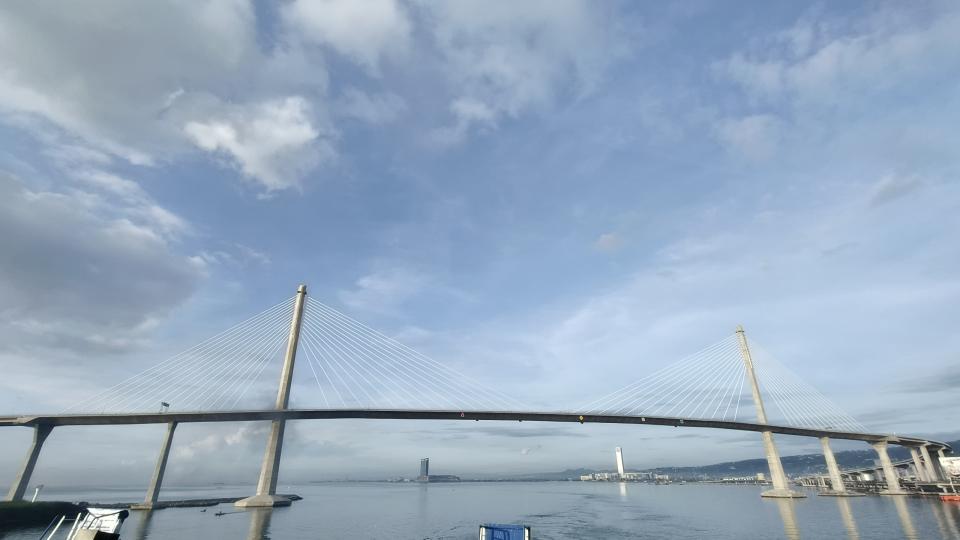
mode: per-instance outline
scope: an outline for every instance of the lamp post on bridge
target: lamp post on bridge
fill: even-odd
[[[258,483],[256,495],[235,502],[236,507],[263,507],[286,506],[291,505],[291,500],[276,494],[276,490],[286,419],[272,420],[272,422]],[[298,287],[284,361],[281,373],[278,393],[275,410],[286,410],[288,405],[295,360],[299,339],[306,293],[306,286],[302,284]]]
[[[761,496],[775,498],[801,498],[807,495],[789,489],[787,480],[777,448],[774,441],[772,431],[764,430],[761,434],[769,467],[773,489],[762,492]],[[738,326],[736,331],[739,343],[741,355],[745,364],[748,378],[751,385],[753,399],[757,415],[757,423],[767,425],[767,420],[761,394],[754,369],[753,361],[742,325]]]

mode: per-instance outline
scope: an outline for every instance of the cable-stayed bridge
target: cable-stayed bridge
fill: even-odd
[[[515,398],[416,351],[308,296],[301,285],[296,295],[180,353],[91,396],[57,414],[0,416],[0,426],[25,426],[34,428],[34,440],[6,499],[22,500],[43,444],[55,426],[76,425],[168,424],[144,507],[150,507],[157,502],[174,433],[179,422],[271,421],[271,427],[255,496],[237,502],[238,506],[273,506],[291,503],[275,493],[286,420],[365,419],[478,421],[523,421],[662,425],[760,432],[769,467],[772,489],[762,494],[768,497],[803,497],[789,487],[773,436],[777,434],[816,437],[822,445],[835,496],[848,494],[830,447],[830,439],[860,440],[871,444],[877,452],[888,488],[885,494],[904,494],[886,450],[889,443],[910,447],[916,468],[928,482],[946,479],[937,458],[952,450],[946,444],[921,438],[872,433],[755,343],[749,343],[741,327],[732,335],[587,404],[560,411],[543,411],[523,404]],[[319,398],[316,408],[289,408],[296,363],[306,364]],[[275,364],[280,364],[280,389],[265,381],[276,381]]]

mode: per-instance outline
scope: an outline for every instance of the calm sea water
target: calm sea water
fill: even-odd
[[[273,540],[321,538],[401,539],[476,539],[478,524],[485,522],[505,522],[529,524],[536,539],[617,539],[621,538],[686,539],[858,538],[863,539],[960,539],[960,505],[927,498],[870,496],[846,499],[816,496],[812,491],[807,499],[784,501],[760,499],[760,487],[689,484],[664,486],[589,482],[467,483],[452,484],[333,483],[283,487],[280,491],[300,494],[305,498],[285,509],[238,511],[231,505],[199,509],[165,509],[152,512],[133,512],[121,530],[124,540],[180,540],[186,538]],[[48,489],[41,498],[51,500],[134,501],[144,496],[142,490],[78,491],[67,492]],[[164,489],[164,499],[246,495],[250,486],[209,489]],[[41,530],[0,533],[0,537],[10,539],[36,539]],[[213,514],[219,510],[232,513],[218,517]]]

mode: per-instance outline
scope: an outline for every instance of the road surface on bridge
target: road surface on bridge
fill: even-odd
[[[0,416],[0,426],[35,426],[40,425],[61,426],[118,425],[145,424],[233,422],[246,421],[345,419],[491,421],[517,421],[653,425],[664,426],[706,428],[759,432],[768,431],[778,434],[864,441],[870,443],[885,441],[889,443],[910,446],[927,445],[951,450],[950,446],[942,442],[888,434],[876,434],[826,430],[746,422],[656,416],[578,414],[574,412],[472,411],[390,409],[288,409],[284,410],[262,410],[101,414],[72,414]]]

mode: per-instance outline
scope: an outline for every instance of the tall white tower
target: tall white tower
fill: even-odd
[[[624,479],[625,474],[624,467],[622,451],[621,447],[616,447],[615,450],[617,468],[620,479]]]

